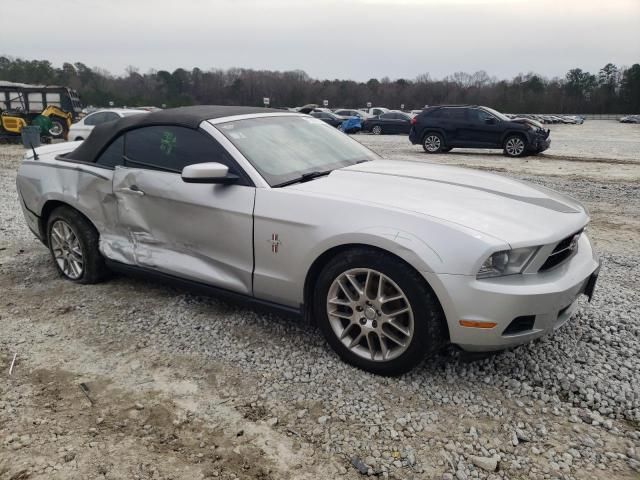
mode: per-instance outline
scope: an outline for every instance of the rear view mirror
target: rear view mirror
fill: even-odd
[[[211,162],[207,163],[193,164],[183,168],[182,173],[182,178],[184,182],[189,183],[228,184],[235,183],[240,178],[236,175],[229,173],[227,166],[216,162]]]

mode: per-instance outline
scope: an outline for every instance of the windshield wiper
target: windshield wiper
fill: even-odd
[[[277,188],[297,183],[303,183],[314,179],[323,176],[329,175],[334,169],[329,170],[308,172],[303,174],[299,177],[279,184],[274,185],[273,188]]]

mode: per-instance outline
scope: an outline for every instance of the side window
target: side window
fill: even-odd
[[[387,120],[393,119],[395,118],[395,114],[391,113],[386,113],[379,116],[381,117],[379,118]]]
[[[60,93],[46,93],[46,99],[47,105],[51,105],[61,107],[61,97]]]
[[[102,123],[101,120],[103,113],[102,112],[99,112],[91,114],[90,115],[86,117],[84,123],[85,125],[94,126],[99,124]]]
[[[114,167],[118,165],[123,165],[124,145],[124,135],[121,135],[107,147],[97,160],[96,164],[108,167]]]
[[[449,119],[453,121],[460,121],[465,120],[465,108],[442,108],[442,118]]]
[[[466,119],[466,111],[464,111],[468,109],[460,108],[453,108],[451,114],[452,112],[452,118],[455,120],[462,121]]]
[[[11,92],[9,93],[10,103],[10,107],[8,108],[18,110],[23,108],[22,94],[21,94],[17,92]]]
[[[33,92],[28,94],[29,108],[30,111],[34,111],[40,112],[44,109],[43,98],[43,94],[40,92]]]
[[[103,115],[102,123],[118,120],[120,117],[117,113],[113,112],[104,112]]]
[[[481,123],[485,123],[490,119],[495,119],[495,117],[489,113],[478,109],[474,109],[476,113],[477,117],[476,117],[478,122]]]
[[[239,175],[244,178],[244,173],[240,172],[233,160],[217,142],[207,134],[200,131],[178,126],[150,126],[127,132],[125,142],[125,165],[137,168],[145,168],[180,173],[184,167],[188,165],[209,162],[218,162],[228,166],[230,172]]]

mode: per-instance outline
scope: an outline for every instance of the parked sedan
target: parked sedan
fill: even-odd
[[[366,120],[364,119],[368,118],[372,116],[360,110],[354,109],[336,109],[333,113],[339,116],[343,117],[347,117],[347,118],[355,116],[359,117],[362,120]]]
[[[127,116],[134,115],[144,114],[148,113],[148,110],[142,109],[105,109],[96,111],[84,117],[76,123],[72,124],[69,130],[68,138],[73,141],[86,139],[95,127],[104,123],[114,121]]]
[[[167,281],[195,291],[212,293],[290,312],[316,323],[333,349],[347,362],[377,374],[404,373],[449,341],[469,350],[496,350],[527,342],[561,327],[577,309],[580,295],[593,295],[599,264],[584,229],[590,219],[580,202],[545,188],[481,171],[426,163],[384,160],[348,136],[309,115],[250,107],[202,107],[174,109],[134,116],[99,125],[85,142],[72,142],[42,147],[26,154],[17,174],[17,190],[27,225],[49,250],[58,274],[72,282],[90,284],[105,280],[111,270]]]
[[[314,111],[309,114],[312,116],[319,119],[333,127],[338,127],[345,121],[347,117],[339,116],[331,112],[321,111]]]
[[[366,119],[362,125],[362,130],[370,132],[377,135],[384,134],[408,134],[411,128],[411,116],[403,112],[399,112],[389,111],[378,116]]]

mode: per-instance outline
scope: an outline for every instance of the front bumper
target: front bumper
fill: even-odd
[[[528,150],[533,152],[540,153],[548,149],[551,145],[551,141],[548,135],[546,137],[542,135],[535,135],[528,144]]]
[[[592,294],[599,267],[599,262],[593,251],[587,236],[583,234],[580,238],[577,253],[564,263],[553,269],[543,273],[505,276],[478,280],[475,276],[423,273],[441,302],[448,323],[451,342],[468,351],[494,351],[525,343],[551,332],[566,323],[577,308],[578,298],[583,294]],[[504,333],[508,326],[519,317],[534,317],[530,328],[514,333]],[[459,320],[497,323],[494,327],[481,329],[461,326]]]

